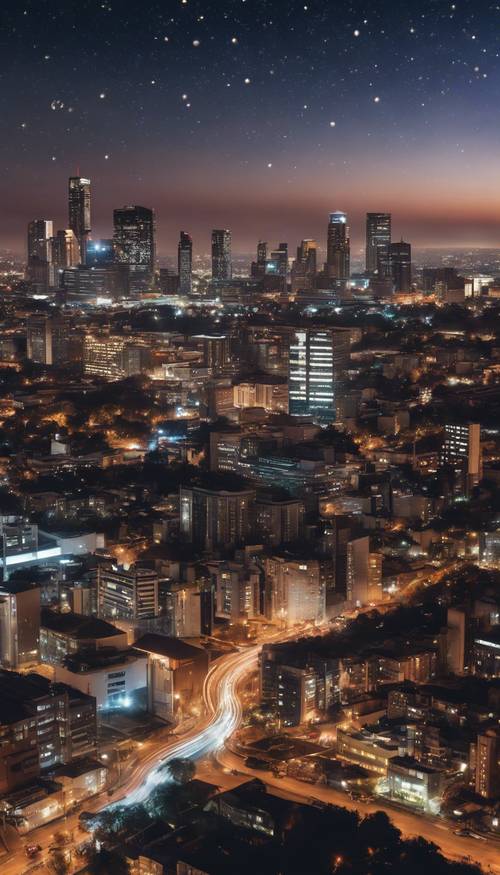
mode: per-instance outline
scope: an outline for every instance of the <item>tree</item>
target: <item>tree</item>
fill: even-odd
[[[57,848],[52,853],[51,862],[50,864],[51,868],[56,875],[66,875],[69,871],[69,864],[66,857],[66,854],[63,849]]]
[[[194,777],[196,769],[193,760],[177,758],[172,760],[168,763],[167,767],[171,777],[176,783],[183,784],[191,781]]]

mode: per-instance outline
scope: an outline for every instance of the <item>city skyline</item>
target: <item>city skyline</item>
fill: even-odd
[[[93,181],[93,236],[109,237],[112,211],[126,203],[144,204],[156,210],[159,253],[174,255],[181,227],[192,234],[195,252],[208,252],[210,228],[231,227],[234,252],[252,252],[256,239],[287,240],[293,245],[305,236],[319,238],[325,215],[336,209],[349,213],[353,248],[363,246],[365,211],[392,212],[395,239],[402,236],[417,246],[495,246],[500,237],[494,180],[498,172],[496,109],[499,10],[492,3],[478,16],[471,2],[434,4],[428,0],[410,3],[400,17],[393,17],[389,4],[355,3],[339,10],[321,3],[261,2],[255,5],[224,1],[216,18],[203,2],[149,3],[146,16],[127,2],[116,11],[109,3],[84,2],[48,12],[47,4],[5,4],[1,43],[4,62],[2,109],[7,132],[1,169],[4,209],[0,218],[0,244],[22,252],[25,225],[34,218],[52,218],[57,228],[65,225],[64,185],[79,170]]]

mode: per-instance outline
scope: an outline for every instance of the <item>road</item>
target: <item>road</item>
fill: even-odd
[[[445,822],[404,811],[378,801],[365,804],[353,801],[345,794],[330,788],[308,784],[289,778],[276,778],[269,772],[253,771],[245,767],[243,759],[224,744],[241,724],[242,708],[239,692],[242,680],[256,666],[260,643],[223,657],[211,668],[204,686],[205,713],[189,730],[173,739],[169,737],[164,743],[153,745],[142,757],[113,798],[111,803],[106,793],[85,803],[86,810],[96,811],[120,805],[132,805],[145,801],[156,786],[168,780],[167,763],[174,758],[187,758],[202,761],[199,775],[223,786],[228,784],[224,770],[236,770],[243,776],[247,775],[263,779],[271,792],[304,801],[312,797],[352,809],[358,809],[362,815],[383,809],[405,836],[421,835],[439,846],[444,854],[453,859],[467,856],[496,873],[500,873],[500,847],[497,843],[456,836]],[[65,823],[57,822],[32,832],[23,843],[36,842],[42,846],[44,859],[55,832],[64,828],[74,833],[70,848],[84,840],[86,836],[78,831],[78,815],[70,815]],[[21,850],[2,863],[2,875],[19,875],[30,866]],[[211,757],[207,765],[207,755],[215,753],[217,757]]]

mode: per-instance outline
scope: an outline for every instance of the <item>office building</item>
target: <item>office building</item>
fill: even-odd
[[[232,276],[231,243],[231,234],[230,230],[224,229],[214,229],[212,232],[212,278],[215,280],[230,280]]]
[[[270,252],[269,257],[266,262],[266,274],[275,275],[286,278],[288,269],[288,245],[285,241],[279,244],[278,247]]]
[[[55,664],[54,669],[55,680],[91,696],[98,712],[110,710],[119,710],[133,706],[139,707],[145,694],[147,680],[146,661],[142,655],[130,650],[110,651],[103,650],[93,652],[87,651],[68,656],[63,665]]]
[[[369,549],[369,536],[363,536],[350,539],[347,544],[346,567],[346,596],[348,601],[359,607],[369,602],[370,576]]]
[[[312,289],[314,284],[317,270],[317,244],[315,240],[305,238],[297,248],[297,255],[292,267],[291,276],[291,289],[293,295],[302,290]]]
[[[264,560],[265,580],[265,613],[268,618],[280,623],[285,627],[290,627],[300,623],[311,623],[320,624],[325,620],[327,582],[324,563],[318,559],[291,559],[287,557],[273,556]]]
[[[350,334],[348,329],[318,328],[297,329],[291,334],[289,352],[289,413],[296,416],[311,415],[317,422],[332,422],[337,418],[340,399],[345,381],[345,372],[349,362]]]
[[[147,675],[148,709],[154,715],[168,722],[177,720],[192,713],[193,708],[199,707],[203,691],[203,686],[208,670],[208,652],[179,639],[157,634],[150,633],[142,636],[134,643],[134,649],[147,654]]]
[[[407,293],[411,291],[412,279],[411,244],[401,241],[389,244],[389,262],[394,292],[397,293]]]
[[[343,728],[339,726],[337,730],[337,755],[340,760],[363,768],[381,777],[387,777],[389,764],[393,758],[398,757],[399,751],[398,745],[389,738],[369,731]]]
[[[387,264],[388,249],[391,243],[391,213],[384,213],[368,212],[366,218],[366,251],[365,256],[366,272],[371,275],[385,276],[385,268]]]
[[[113,239],[97,239],[88,242],[86,254],[86,265],[89,267],[102,267],[106,265],[110,265],[114,263],[114,254]]]
[[[476,753],[476,765],[475,788],[476,793],[484,798],[489,799],[497,798],[500,794],[500,734],[498,729],[493,728],[485,731],[477,736]]]
[[[133,566],[127,569],[120,566],[112,566],[100,565],[98,569],[97,582],[98,604],[98,613],[100,617],[112,619],[133,620],[155,617],[159,614],[158,588],[159,584],[156,572],[149,569]]]
[[[90,237],[91,225],[91,183],[89,179],[77,176],[69,178],[68,187],[69,228],[72,230],[78,243],[80,256],[79,261],[85,264],[87,245]]]
[[[251,276],[254,278],[261,278],[266,274],[267,251],[267,241],[259,241],[257,245],[257,257],[255,262],[252,262],[251,269]]]
[[[53,283],[58,286],[61,272],[65,269],[77,266],[80,262],[80,251],[78,239],[72,229],[60,229],[51,241],[51,260],[54,273]]]
[[[125,337],[93,334],[88,334],[84,336],[83,351],[84,374],[101,377],[108,380],[118,380],[136,374],[143,373],[150,365],[150,349],[143,343],[134,341]]]
[[[192,291],[192,240],[190,235],[186,231],[181,231],[178,246],[178,290],[180,295],[189,296]]]
[[[50,240],[53,235],[53,224],[52,220],[42,219],[35,219],[29,223],[27,237],[27,260],[28,266],[33,258],[43,261],[49,262],[51,257],[51,251]]]
[[[444,787],[444,775],[443,770],[426,765],[410,756],[397,756],[389,759],[387,776],[388,792],[393,799],[400,801],[417,809],[435,814],[439,809],[441,799]]]
[[[71,360],[74,349],[71,322],[68,316],[60,315],[38,314],[36,313],[28,316],[26,324],[27,358],[36,363],[46,365],[61,365]]]
[[[305,508],[301,500],[288,497],[284,498],[270,494],[259,496],[255,502],[255,531],[258,542],[262,542],[275,546],[296,542],[302,533]]]
[[[22,738],[31,733],[32,750],[37,753],[39,768],[44,769],[67,763],[78,757],[95,753],[97,742],[96,703],[86,689],[80,691],[63,683],[53,683],[48,678],[34,673],[22,674],[12,671],[0,670],[0,700],[2,704],[0,715],[0,737],[15,730],[16,736]]]
[[[350,246],[349,231],[346,214],[340,211],[330,212],[327,236],[327,259],[325,267],[325,271],[329,279],[338,281],[340,284],[347,282],[350,276]]]
[[[458,490],[467,492],[478,483],[482,475],[481,427],[479,423],[453,424],[449,423],[445,425],[444,441],[440,461],[442,465],[452,466],[455,472],[455,482]]]
[[[169,634],[174,637],[183,638],[192,638],[199,637],[201,633],[202,596],[200,586],[197,581],[182,582],[170,583],[168,589],[164,596],[166,607],[166,612],[169,618]]]
[[[67,658],[79,652],[96,652],[103,649],[112,648],[119,650],[127,649],[127,634],[101,618],[92,617],[76,614],[71,611],[63,612],[58,612],[43,607],[40,624],[40,657],[42,662],[54,665],[63,665]]]
[[[205,550],[210,550],[222,547],[226,549],[247,542],[251,529],[255,490],[246,488],[230,491],[226,489],[207,489],[195,486],[180,488],[180,533],[183,540]]]
[[[216,616],[237,623],[258,616],[260,612],[260,572],[257,566],[252,565],[248,566],[238,562],[223,562],[216,570],[214,575],[216,584]]]
[[[28,664],[37,662],[39,658],[40,614],[40,589],[27,583],[12,582],[0,585],[0,665],[4,668],[15,669]]]
[[[128,265],[130,276],[130,293],[134,294],[148,289],[153,282],[155,266],[155,220],[153,210],[142,206],[133,205],[114,210],[113,214],[114,226],[113,242],[116,262]]]

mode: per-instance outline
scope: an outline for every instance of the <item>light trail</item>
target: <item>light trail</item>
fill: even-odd
[[[237,694],[237,688],[242,678],[256,663],[260,645],[226,656],[210,670],[205,681],[203,694],[207,715],[204,722],[191,731],[186,737],[172,743],[161,758],[148,767],[144,775],[140,775],[136,786],[129,790],[124,798],[117,800],[107,807],[108,811],[114,807],[135,805],[145,802],[154,789],[170,780],[167,767],[168,763],[175,758],[197,760],[220,748],[228,737],[238,728],[242,717],[242,707]]]

